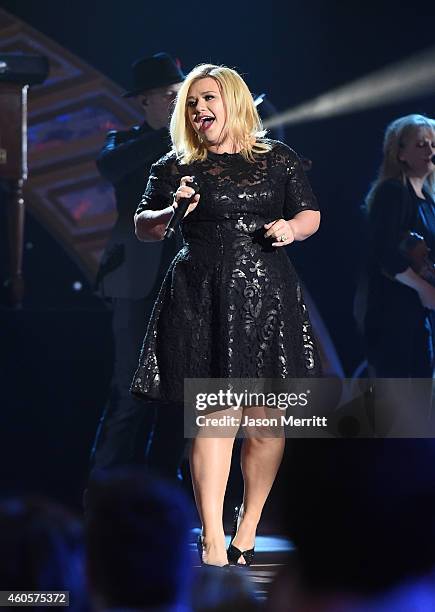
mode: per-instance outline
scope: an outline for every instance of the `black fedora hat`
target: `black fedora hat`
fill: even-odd
[[[147,90],[166,86],[183,81],[186,78],[176,61],[168,54],[164,52],[160,52],[150,57],[143,58],[136,61],[132,64],[133,76],[133,88],[123,94],[123,97],[133,97]]]

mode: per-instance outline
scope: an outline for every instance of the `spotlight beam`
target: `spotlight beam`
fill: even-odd
[[[278,114],[268,119],[264,123],[265,128],[272,128],[278,126],[285,126],[308,121],[318,120],[343,114],[356,112],[409,99],[435,91],[435,48],[431,48],[402,61],[391,65],[324,94],[298,106]]]

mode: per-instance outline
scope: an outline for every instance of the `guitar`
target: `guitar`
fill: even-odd
[[[430,250],[427,245],[423,237],[416,232],[408,231],[404,236],[399,246],[400,251],[408,260],[411,268],[421,277],[435,287],[435,265],[429,257]]]

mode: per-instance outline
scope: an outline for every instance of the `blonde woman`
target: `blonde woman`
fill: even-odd
[[[320,217],[315,199],[296,154],[284,144],[266,139],[249,90],[238,73],[226,66],[198,65],[187,77],[179,92],[171,122],[172,151],[153,166],[147,188],[135,216],[137,237],[142,240],[161,240],[167,223],[180,198],[192,196],[190,181],[193,175],[200,187],[182,222],[184,246],[172,262],[156,303],[144,343],[139,365],[132,384],[132,393],[169,402],[183,402],[183,378],[278,378],[314,376],[319,373],[318,357],[296,273],[283,248],[294,242],[306,239],[318,229]],[[224,497],[231,461],[235,430],[232,437],[197,436],[192,443],[190,461],[195,497],[202,524],[200,551],[202,563],[221,566],[228,563],[249,564],[253,557],[255,534],[262,510],[281,462],[284,446],[283,437],[251,437],[243,441],[241,462],[244,484],[243,505],[238,515],[237,530],[227,556],[222,518]]]
[[[367,197],[367,206],[369,218],[369,250],[367,296],[367,307],[364,323],[364,330],[369,362],[378,378],[431,378],[433,369],[432,331],[430,321],[430,311],[435,309],[435,288],[416,273],[400,246],[407,232],[416,232],[424,238],[433,258],[435,254],[434,164],[432,160],[435,150],[435,121],[422,115],[412,114],[397,119],[388,126],[385,133],[383,158],[378,177]]]

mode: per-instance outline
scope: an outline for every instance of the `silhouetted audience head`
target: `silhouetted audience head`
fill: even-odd
[[[189,532],[193,522],[191,504],[179,488],[154,477],[138,467],[94,474],[89,486],[87,500],[87,559],[90,587],[97,602],[106,607],[129,608],[149,608],[163,606],[172,606],[186,601],[190,593],[192,565],[189,550]]]
[[[52,591],[57,590],[70,591],[70,610],[87,610],[87,598],[85,585],[83,528],[81,522],[68,511],[59,505],[37,498],[12,498],[0,501],[0,590]]]
[[[289,536],[296,543],[300,582],[307,591],[312,593],[349,592],[368,598],[426,575],[435,569],[435,441],[428,439],[378,439],[374,440],[292,440],[286,476],[289,482],[291,495],[284,507]]]
[[[193,589],[192,604],[193,612],[254,612],[260,610],[261,606],[255,596],[254,589],[251,581],[246,577],[244,569],[231,568],[231,571],[226,571],[221,568],[211,566],[206,568],[200,568],[196,575]]]

